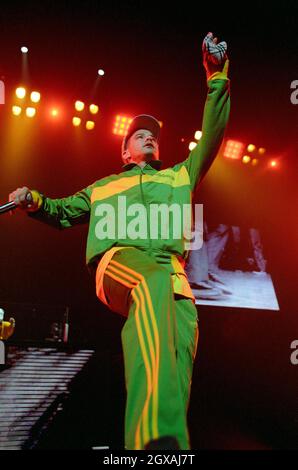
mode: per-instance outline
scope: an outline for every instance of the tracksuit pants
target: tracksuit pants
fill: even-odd
[[[171,276],[165,267],[160,264],[152,257],[137,248],[129,247],[115,252],[105,267],[102,282],[106,302],[110,309],[127,317],[121,335],[124,356],[125,376],[127,395],[125,418],[125,449],[142,449],[151,440],[166,436],[172,436],[176,438],[181,449],[189,449],[189,437],[187,427],[187,410],[189,402],[193,365],[197,347],[198,334],[197,311],[192,299],[174,295]]]

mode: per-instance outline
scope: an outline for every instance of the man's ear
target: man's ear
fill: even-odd
[[[130,153],[128,149],[125,149],[122,154],[122,158],[125,163],[125,164],[130,162],[130,157],[131,159]]]

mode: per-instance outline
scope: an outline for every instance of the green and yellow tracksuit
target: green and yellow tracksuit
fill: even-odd
[[[127,449],[143,449],[148,441],[169,435],[177,438],[181,449],[189,449],[189,440],[186,420],[193,364],[197,346],[198,334],[197,314],[193,296],[184,269],[184,261],[186,257],[185,240],[173,238],[173,219],[169,219],[169,238],[163,239],[160,232],[157,237],[129,237],[122,226],[117,226],[117,217],[112,220],[113,229],[107,229],[107,238],[98,235],[99,227],[103,228],[103,208],[109,206],[117,216],[119,210],[119,196],[125,196],[126,208],[140,202],[147,209],[153,204],[191,204],[193,192],[215,158],[222,141],[230,110],[229,81],[225,73],[215,72],[208,81],[208,94],[205,106],[201,139],[186,160],[169,168],[161,169],[161,160],[150,161],[143,168],[133,163],[124,165],[122,172],[101,179],[71,196],[59,199],[48,198],[33,190],[33,197],[39,204],[39,209],[29,216],[60,228],[67,228],[79,223],[89,222],[86,256],[87,265],[96,269],[96,290],[98,297],[114,311],[127,317],[122,333],[127,395],[125,430],[125,445]],[[127,210],[127,226],[135,219]],[[111,214],[105,220],[111,222]]]

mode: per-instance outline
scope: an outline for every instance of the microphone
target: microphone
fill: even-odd
[[[0,214],[16,209],[17,205],[12,201],[13,202],[9,202],[0,206]]]
[[[0,214],[2,214],[6,212],[8,212],[17,208],[17,204],[13,201],[9,202],[8,202],[2,205],[0,205]],[[26,196],[26,200],[30,203],[32,202],[32,197],[31,193],[28,192]]]

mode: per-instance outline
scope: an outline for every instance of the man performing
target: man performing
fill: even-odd
[[[197,313],[192,292],[184,270],[184,266],[187,253],[184,236],[164,238],[158,230],[158,237],[141,234],[132,230],[135,205],[143,207],[143,227],[148,221],[148,207],[158,204],[182,206],[191,203],[193,192],[206,173],[215,158],[222,141],[230,110],[227,47],[224,41],[218,44],[212,33],[208,33],[203,42],[203,61],[207,76],[208,94],[204,111],[201,140],[185,161],[163,170],[159,158],[160,123],[152,116],[141,115],[134,118],[122,143],[122,157],[124,164],[122,172],[101,179],[71,196],[59,199],[52,199],[26,187],[20,188],[10,194],[9,200],[13,201],[33,218],[61,228],[66,228],[78,223],[89,222],[86,259],[88,267],[96,271],[96,291],[98,298],[112,310],[127,317],[121,334],[124,357],[127,396],[125,420],[125,449],[190,449],[187,425],[187,415],[194,358],[196,354],[198,335]],[[126,230],[113,215],[124,216],[119,206],[125,204],[129,224]],[[171,218],[169,224],[171,235],[175,228]]]

